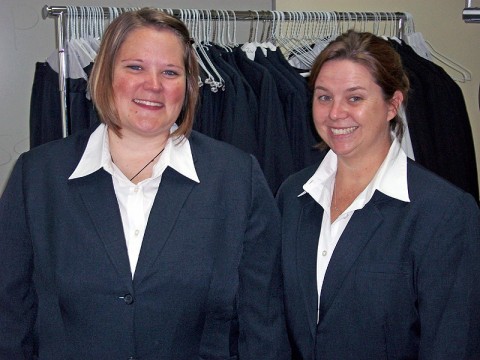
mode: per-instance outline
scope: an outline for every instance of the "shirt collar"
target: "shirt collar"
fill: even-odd
[[[388,196],[405,202],[410,202],[408,191],[407,170],[407,157],[398,140],[394,139],[386,158],[377,172],[372,182],[373,184],[373,191],[376,189]]]
[[[83,177],[92,174],[103,167],[107,172],[112,173],[113,169],[113,165],[110,154],[108,136],[108,127],[104,124],[100,124],[95,131],[91,134],[84,152],[74,172],[70,175],[69,179],[74,179]],[[154,166],[152,178],[159,177],[168,166],[169,166],[184,176],[198,183],[200,182],[194,164],[189,141],[186,137],[182,136],[177,138],[170,137],[167,141],[165,148],[159,160]],[[179,127],[174,123],[170,130],[170,134]]]
[[[410,202],[408,193],[407,172],[407,157],[398,140],[394,139],[387,155],[385,159],[372,180],[367,187],[352,204],[353,207],[358,209],[363,207],[371,198],[376,189],[377,190],[392,198],[407,202]],[[307,193],[311,195],[313,199],[325,208],[329,207],[333,190],[335,176],[337,169],[337,155],[331,150],[330,150],[313,175],[303,186],[304,191],[297,196],[302,196]]]

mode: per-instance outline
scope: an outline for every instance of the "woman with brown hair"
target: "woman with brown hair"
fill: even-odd
[[[409,83],[398,55],[388,41],[369,33],[349,31],[330,43],[317,58],[311,70],[312,108],[315,127],[328,150],[319,164],[302,170],[285,181],[277,195],[282,215],[282,261],[285,291],[287,325],[292,345],[293,359],[328,359],[357,360],[396,359],[480,359],[480,212],[473,197],[407,158],[400,145],[404,127],[399,112],[408,95]]]

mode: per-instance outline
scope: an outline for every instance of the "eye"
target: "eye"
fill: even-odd
[[[143,69],[142,68],[140,65],[127,65],[126,67],[132,70],[138,71]]]
[[[318,101],[325,102],[332,100],[330,99],[332,98],[328,95],[321,95],[317,96]]]
[[[353,96],[349,98],[349,101],[355,103],[360,101],[363,99],[359,96]]]
[[[164,73],[162,74],[164,74],[168,77],[174,77],[179,76],[179,72],[174,70],[166,70],[162,72]]]

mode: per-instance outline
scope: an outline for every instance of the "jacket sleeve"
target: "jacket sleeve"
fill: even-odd
[[[33,330],[36,314],[37,301],[32,279],[33,269],[33,250],[27,224],[27,212],[25,206],[24,190],[22,170],[23,166],[23,156],[20,156],[14,168],[0,201],[0,335],[0,360],[33,359]]]
[[[281,269],[281,241],[279,212],[265,179],[256,160],[252,156],[251,197],[250,210],[242,255],[239,268],[238,313],[239,323],[239,359],[244,360],[275,360],[290,359],[290,353],[287,336],[283,305],[283,291]]]
[[[456,199],[448,209],[443,209],[444,215],[439,224],[435,227],[428,247],[418,265],[417,274],[418,307],[421,329],[419,358],[436,360],[459,359],[480,359],[480,210],[471,196],[466,195]]]

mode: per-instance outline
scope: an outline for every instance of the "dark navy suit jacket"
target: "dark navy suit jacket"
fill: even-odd
[[[316,270],[317,248],[324,209],[308,194],[298,197],[303,191],[302,187],[315,171],[318,165],[306,169],[292,176],[282,185],[277,196],[283,223],[282,263],[284,276],[287,325],[292,345],[293,359],[360,360],[393,359],[416,359],[441,360],[480,359],[480,212],[473,197],[409,160],[407,169],[410,202],[403,202],[389,197],[377,191],[367,205],[353,214],[334,251],[326,273],[320,298],[319,321],[317,326],[317,295]]]
[[[254,158],[230,146],[194,132],[190,136],[191,148],[200,183],[193,182],[170,168],[165,169],[150,215],[134,279],[131,275],[120,214],[110,175],[102,169],[86,177],[68,181],[85,148],[90,133],[81,131],[67,138],[40,146],[20,156],[0,202],[0,359],[161,359],[266,359],[277,360],[289,357],[283,313],[280,262],[280,221],[277,207],[258,164]]]

